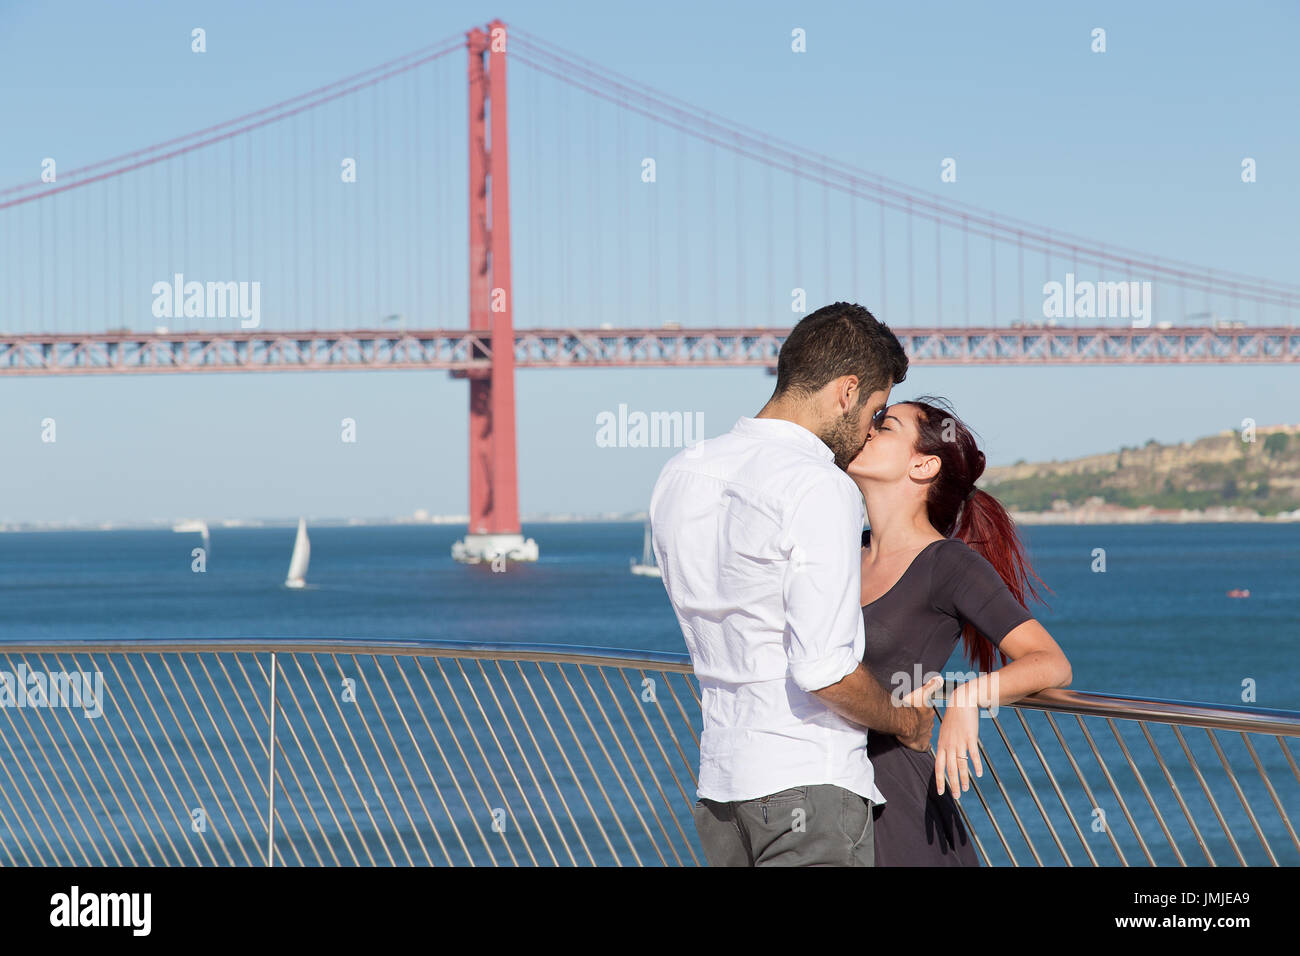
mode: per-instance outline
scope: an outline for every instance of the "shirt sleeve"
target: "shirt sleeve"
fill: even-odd
[[[984,557],[960,540],[953,539],[938,546],[931,584],[931,598],[935,609],[970,622],[979,632],[996,646],[1014,628],[1034,617],[1020,604],[996,570]]]
[[[858,667],[866,643],[860,601],[860,537],[864,516],[862,499],[855,486],[841,474],[829,473],[805,492],[791,510],[787,526],[789,556],[783,586],[786,621],[785,642],[791,679],[805,692],[835,684]]]

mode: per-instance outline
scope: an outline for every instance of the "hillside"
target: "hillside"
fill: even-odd
[[[978,485],[996,496],[1011,511],[1025,513],[1102,512],[1136,508],[1171,521],[1190,512],[1219,512],[1230,518],[1274,517],[1300,508],[1300,425],[1257,426],[1253,441],[1243,441],[1240,431],[1227,431],[1190,442],[1166,445],[1152,440],[1145,445],[1066,461],[1027,463],[988,468]]]

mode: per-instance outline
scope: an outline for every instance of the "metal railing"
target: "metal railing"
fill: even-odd
[[[208,642],[55,642],[0,645],[0,865],[703,865],[691,813],[699,753],[699,692],[686,655],[538,645],[271,640]],[[1300,735],[1300,713],[1134,699],[1056,690],[1022,700],[980,723],[984,773],[958,803],[981,862],[987,865],[1296,865],[1300,847],[1290,816],[1300,810],[1300,773],[1289,740]]]

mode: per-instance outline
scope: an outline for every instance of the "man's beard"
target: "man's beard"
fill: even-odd
[[[844,471],[861,451],[866,439],[860,440],[858,436],[862,411],[860,407],[839,417],[818,436],[833,452],[836,466]]]

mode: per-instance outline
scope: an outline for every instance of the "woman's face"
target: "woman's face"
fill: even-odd
[[[899,481],[906,477],[913,465],[925,457],[916,454],[915,447],[919,434],[917,426],[918,409],[909,403],[898,403],[885,408],[878,419],[872,423],[865,445],[846,470],[850,476],[885,482]]]

